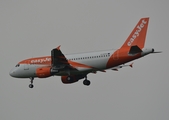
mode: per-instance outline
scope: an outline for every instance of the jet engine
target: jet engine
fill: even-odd
[[[77,82],[79,80],[84,78],[84,76],[82,75],[76,75],[72,76],[61,76],[61,79],[64,84],[69,84]]]

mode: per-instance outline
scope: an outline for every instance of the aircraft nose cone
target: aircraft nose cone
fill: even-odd
[[[9,73],[10,76],[13,77],[13,73],[15,73],[11,70]]]
[[[15,77],[15,72],[13,68],[9,73],[9,74],[11,77]]]

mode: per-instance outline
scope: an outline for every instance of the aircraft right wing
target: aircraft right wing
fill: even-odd
[[[115,66],[117,67],[110,68],[111,70],[118,71],[118,69],[122,68],[123,67],[127,67],[128,66],[132,68],[133,67],[133,63],[132,63],[128,65],[122,64],[124,65]]]

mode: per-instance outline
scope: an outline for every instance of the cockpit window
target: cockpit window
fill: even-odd
[[[14,67],[19,67],[21,65],[19,64],[18,64]]]

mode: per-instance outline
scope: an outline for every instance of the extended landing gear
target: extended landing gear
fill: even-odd
[[[35,85],[31,84],[30,83],[29,88],[33,88],[34,86]]]
[[[90,85],[90,81],[88,80],[84,80],[83,83],[84,85],[89,86]]]
[[[34,87],[33,82],[34,78],[32,77],[30,77],[31,82],[30,80],[31,84],[29,84],[29,88],[33,88]]]
[[[87,81],[87,77],[85,77],[85,80],[83,82],[84,85],[89,86],[91,82],[88,80]]]

